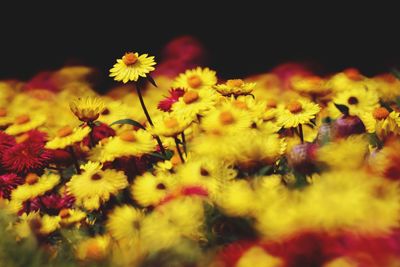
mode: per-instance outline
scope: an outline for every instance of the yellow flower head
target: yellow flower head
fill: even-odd
[[[102,235],[104,236],[96,236],[92,238],[87,239],[82,242],[79,243],[76,249],[76,257],[81,260],[92,261],[96,261],[98,262],[105,259],[109,253],[110,251],[111,242],[111,238],[107,235]]]
[[[254,246],[246,251],[240,258],[238,262],[236,263],[235,267],[252,267],[256,266],[263,267],[281,267],[285,266],[283,260],[275,256],[273,256],[268,253],[262,248],[258,246]]]
[[[69,126],[66,126],[58,130],[56,136],[51,140],[47,142],[45,147],[49,149],[63,149],[65,148],[81,141],[88,135],[90,131],[90,127],[77,127],[73,129],[73,128]]]
[[[291,80],[291,86],[293,90],[304,93],[315,94],[324,94],[329,93],[330,89],[326,84],[325,80],[317,76],[301,77],[303,76],[294,76]]]
[[[243,80],[239,79],[230,79],[232,80],[228,80],[225,84],[220,84],[215,86],[214,88],[221,94],[225,96],[229,96],[234,95],[234,96],[245,95],[251,94],[256,84],[257,83],[245,83]]]
[[[63,226],[67,226],[75,224],[78,224],[86,218],[86,213],[78,209],[61,209],[58,215],[61,219],[60,224]]]
[[[87,97],[79,98],[71,102],[70,103],[70,108],[71,110],[75,115],[80,120],[84,122],[91,122],[96,120],[104,110],[105,109],[105,105],[103,101],[98,97],[89,97],[91,96]]]
[[[120,190],[128,186],[127,176],[123,172],[110,169],[102,170],[102,165],[97,162],[89,162],[80,168],[84,170],[82,174],[73,175],[71,179],[67,184],[68,192],[76,197],[76,203],[88,210],[97,210],[103,202],[107,202],[112,194],[116,194]]]
[[[135,178],[135,180],[131,188],[131,194],[134,200],[141,206],[145,207],[158,204],[167,194],[171,192],[174,187],[175,181],[173,177],[167,175],[161,174],[155,176],[147,172],[141,176]]]
[[[163,113],[153,119],[154,126],[148,125],[148,131],[155,135],[167,137],[173,137],[183,132],[187,128],[188,128],[193,121],[179,113]]]
[[[132,81],[136,82],[140,77],[147,77],[145,76],[156,68],[152,67],[157,63],[154,60],[154,56],[148,56],[148,54],[143,54],[139,56],[139,53],[129,52],[124,55],[121,59],[117,59],[117,63],[110,69],[110,77],[114,77],[114,80],[118,81],[122,81],[123,83],[127,83],[128,81]]]
[[[175,80],[172,85],[173,88],[181,88],[186,90],[195,89],[193,90],[207,89],[211,89],[217,82],[216,72],[211,70],[208,68],[203,68],[198,67],[195,69],[187,70],[186,72],[179,75]]]
[[[296,127],[301,124],[305,124],[309,123],[311,119],[315,118],[320,109],[319,105],[309,101],[305,100],[294,100],[288,104],[285,108],[281,108],[278,112],[278,117],[277,124],[285,128],[291,128]]]
[[[347,106],[349,109],[349,114],[359,116],[366,112],[372,112],[378,105],[379,99],[377,93],[373,90],[369,90],[366,88],[354,88],[338,93],[336,97],[332,101],[331,107],[332,105],[333,103]],[[338,112],[335,107],[333,107],[335,110],[337,114]]]
[[[383,139],[390,134],[400,134],[400,113],[395,111],[389,112],[385,107],[374,108],[373,112],[367,112],[360,116],[360,118],[363,122],[368,133],[376,133],[379,138]]]
[[[255,193],[252,189],[249,183],[245,180],[236,180],[227,184],[223,190],[220,198],[218,204],[222,208],[224,212],[230,216],[247,216],[251,214],[255,206],[254,204],[258,201]]]
[[[140,129],[137,131],[126,131],[121,133],[117,136],[106,139],[100,144],[91,150],[90,160],[102,162],[113,161],[114,159],[126,156],[140,156],[147,153],[154,151],[156,146],[156,142],[151,134],[146,131]]]
[[[144,216],[143,212],[131,206],[126,205],[120,206],[115,208],[109,216],[106,225],[108,230],[113,238],[117,240],[125,240],[134,243],[138,242],[139,238],[140,225],[142,220]]]
[[[17,135],[37,128],[43,125],[46,121],[46,117],[43,115],[37,113],[31,116],[27,114],[23,114],[16,117],[12,125],[8,127],[5,131],[5,133],[12,135]]]

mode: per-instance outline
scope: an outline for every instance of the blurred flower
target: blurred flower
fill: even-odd
[[[311,119],[314,119],[320,110],[319,105],[309,101],[303,100],[294,100],[288,104],[285,108],[279,110],[278,115],[278,124],[285,128],[290,128],[297,127],[298,125],[310,123]]]
[[[79,98],[71,102],[70,103],[70,108],[71,110],[75,115],[78,119],[84,122],[92,122],[98,119],[98,118],[105,108],[105,104],[104,103],[100,98],[96,97],[89,97],[91,96],[87,97]]]
[[[114,80],[118,81],[122,81],[123,83],[127,83],[128,81],[132,81],[136,82],[140,77],[145,77],[150,72],[154,70],[153,66],[157,63],[154,60],[154,56],[148,57],[148,54],[144,54],[140,55],[140,57],[138,53],[129,52],[124,55],[121,59],[117,59],[117,63],[110,70],[110,77],[114,77]]]
[[[74,144],[82,141],[88,135],[91,130],[90,127],[79,127],[73,128],[67,125],[63,127],[58,130],[56,135],[54,138],[47,142],[45,147],[48,149],[63,149]]]
[[[15,174],[11,173],[7,174],[0,175],[0,198],[10,199],[11,192],[18,186],[24,183],[24,180],[20,177]]]
[[[170,96],[167,97],[159,102],[158,107],[158,109],[163,110],[161,111],[167,112],[171,111],[171,108],[174,103],[177,102],[180,97],[184,95],[184,90],[182,89],[176,88],[178,89],[170,89],[169,92]]]
[[[233,95],[235,96],[252,94],[251,93],[256,84],[254,83],[245,83],[243,80],[239,79],[230,79],[232,80],[228,80],[225,84],[219,84],[214,87],[219,93],[225,96],[229,96]]]
[[[175,80],[172,85],[173,88],[181,88],[186,90],[186,91],[191,89],[196,90],[207,89],[211,89],[217,82],[216,72],[211,70],[208,68],[203,68],[198,67],[195,69],[187,70],[186,72],[179,75]]]
[[[126,205],[122,206],[117,206],[108,217],[108,220],[106,225],[109,232],[111,236],[117,240],[124,240],[132,244],[138,243],[139,239],[139,235],[141,222],[144,217],[143,212],[133,207]]]

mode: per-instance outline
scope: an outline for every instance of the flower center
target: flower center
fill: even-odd
[[[169,118],[165,120],[164,119],[164,124],[167,128],[171,128],[171,129],[175,128],[179,125],[178,121],[174,118]]]
[[[0,107],[0,117],[5,117],[7,114],[7,110],[4,108]]]
[[[287,105],[287,109],[292,113],[294,113],[292,114],[298,113],[302,111],[302,106],[300,102],[298,101],[293,101]]]
[[[226,82],[226,83],[228,87],[240,87],[244,85],[244,84],[243,80],[239,79],[231,79]]]
[[[140,228],[140,222],[136,220],[134,222],[133,220],[133,224],[132,222],[134,229],[139,230]]]
[[[389,112],[386,108],[382,107],[378,107],[380,108],[376,108],[373,112],[373,117],[378,120],[382,120],[387,118],[389,116]]]
[[[238,100],[237,99],[234,103],[233,101],[234,106],[240,109],[247,109],[248,107],[246,103],[242,101]]]
[[[59,216],[63,219],[70,217],[70,214],[68,209],[64,208],[65,209],[61,209],[59,213]]]
[[[121,140],[128,142],[132,142],[136,141],[136,137],[134,133],[129,131],[130,132],[125,132],[120,134],[120,136],[119,136]]]
[[[101,179],[102,177],[100,174],[96,173],[91,176],[91,180],[96,181]]]
[[[123,62],[127,65],[132,65],[136,63],[138,59],[138,57],[136,53],[130,52],[129,53],[125,53],[125,54],[122,58]]]
[[[166,188],[166,186],[162,183],[158,183],[156,187],[158,190],[165,190]]]
[[[221,123],[225,125],[228,125],[234,123],[235,119],[233,115],[230,111],[224,111],[220,113],[219,118]]]
[[[201,167],[200,170],[201,177],[202,176],[209,176],[210,174],[205,168]]]
[[[267,108],[276,108],[277,106],[277,102],[273,99],[271,99],[267,101]]]
[[[357,102],[359,102],[357,98],[353,96],[352,96],[348,98],[348,104],[354,105],[359,103]]]
[[[65,137],[70,135],[74,132],[73,131],[72,127],[71,127],[67,125],[68,126],[65,126],[57,131],[57,136],[60,137]]]
[[[28,140],[29,138],[29,134],[25,133],[21,135],[20,134],[17,138],[16,136],[16,142],[19,143],[17,144],[22,143]]]
[[[200,85],[201,87],[202,81],[198,75],[193,75],[187,78],[187,82],[190,86],[190,87],[194,88],[198,88]]]
[[[183,101],[187,104],[193,103],[194,102],[198,100],[199,99],[199,95],[198,93],[193,91],[188,91],[190,92],[186,92],[183,97]]]
[[[32,185],[38,182],[39,178],[39,176],[38,175],[33,173],[29,173],[26,177],[25,182],[30,185]]]
[[[16,118],[15,121],[16,124],[24,124],[30,121],[30,117],[28,115],[24,114],[25,115],[21,115]]]

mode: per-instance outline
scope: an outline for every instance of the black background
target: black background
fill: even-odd
[[[365,75],[373,75],[399,66],[400,62],[399,22],[396,8],[383,4],[377,6],[376,3],[368,7],[364,4],[351,6],[335,2],[331,4],[308,5],[283,2],[278,6],[271,6],[267,1],[264,5],[243,1],[236,4],[229,2],[216,6],[215,2],[186,1],[181,3],[161,2],[154,1],[145,5],[140,5],[134,1],[128,2],[111,1],[101,4],[97,2],[74,3],[69,1],[53,3],[23,5],[3,8],[0,18],[0,79],[15,78],[26,80],[39,71],[57,69],[65,64],[80,63],[97,67],[107,80],[107,72],[117,58],[127,51],[134,50],[159,56],[161,49],[169,40],[181,35],[193,35],[203,42],[209,53],[208,65],[219,72],[220,76],[235,77],[267,71],[279,64],[289,61],[302,61],[313,62],[321,73],[340,71],[347,67],[358,67]]]

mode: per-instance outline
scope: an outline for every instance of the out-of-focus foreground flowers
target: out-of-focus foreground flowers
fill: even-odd
[[[88,78],[93,70],[85,67],[67,67],[46,75],[40,75],[30,82],[0,81],[0,266],[200,266],[220,267],[274,266],[278,267],[307,266],[337,267],[342,266],[398,266],[400,262],[400,81],[390,74],[367,78],[353,68],[322,78],[296,65],[286,65],[261,75],[223,80],[216,71],[198,66],[182,69],[190,60],[176,56],[178,49],[174,46],[174,63],[161,62],[161,71],[154,70],[154,57],[129,51],[111,68],[111,74],[119,83],[103,95],[97,94]],[[171,78],[172,68],[176,65],[180,73]]]

